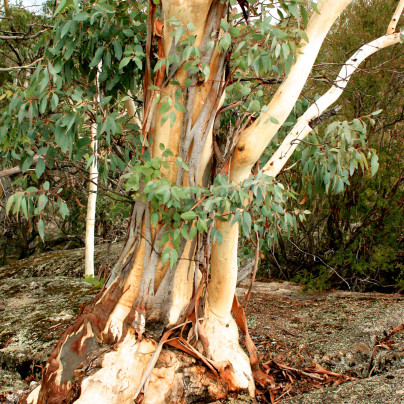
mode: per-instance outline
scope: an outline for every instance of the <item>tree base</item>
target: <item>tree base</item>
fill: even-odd
[[[231,391],[245,390],[249,392],[250,396],[254,398],[255,392],[255,388],[253,376],[249,358],[240,346],[238,329],[235,321],[230,314],[227,318],[221,318],[217,316],[210,310],[206,307],[203,323],[205,336],[209,342],[209,353],[216,363],[223,367],[219,370],[221,378],[226,381]]]
[[[148,363],[157,346],[156,342],[145,338],[141,341],[137,341],[135,333],[130,330],[123,341],[102,354],[97,358],[87,361],[86,366],[76,370],[77,380],[72,385],[78,393],[72,402],[83,404],[121,404],[137,402],[144,404],[149,404],[213,402],[227,397],[231,386],[219,375],[215,375],[196,359],[183,352],[173,349],[163,349],[153,370],[145,392],[140,394],[134,402],[134,397]],[[37,404],[40,386],[32,392],[25,401],[30,404]]]

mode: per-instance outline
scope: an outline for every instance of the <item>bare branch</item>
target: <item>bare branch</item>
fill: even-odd
[[[396,27],[404,8],[404,0],[400,0],[400,1],[394,13],[390,22],[387,30],[386,35],[392,34],[396,31]]]
[[[35,64],[42,60],[44,58],[40,58],[27,65],[23,66],[16,66],[5,68],[0,68],[0,71],[8,71],[24,69],[32,69],[36,68]]]
[[[42,33],[47,31],[48,29],[49,28],[44,28],[46,29],[41,30],[36,33],[32,35],[12,35],[14,36],[8,35],[0,35],[0,39],[3,40],[25,40],[34,39],[41,35]]]
[[[21,168],[18,166],[15,167],[1,171],[0,172],[0,178],[10,176],[17,174],[21,172]],[[36,154],[33,158],[33,159],[32,163],[36,163],[41,156],[37,155]]]
[[[313,119],[308,123],[311,128],[313,129],[321,123],[326,120],[332,116],[335,116],[339,110],[341,110],[342,107],[341,106],[337,106],[324,113],[316,118]]]

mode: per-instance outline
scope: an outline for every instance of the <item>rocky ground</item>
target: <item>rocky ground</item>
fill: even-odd
[[[263,362],[263,369],[274,379],[270,389],[259,388],[258,399],[263,402],[302,403],[404,403],[404,296],[395,294],[336,292],[307,295],[297,285],[273,282],[268,283],[258,282],[254,287],[247,309],[248,321],[252,337],[258,348]],[[0,401],[16,402],[19,391],[32,387],[40,377],[42,367],[61,333],[76,316],[82,305],[88,304],[99,290],[81,279],[84,268],[84,249],[49,253],[0,268]],[[100,274],[106,273],[114,263],[122,245],[117,243],[98,247],[96,254],[96,266]],[[244,284],[237,291],[241,302],[248,286]],[[239,398],[236,402],[250,402]]]
[[[284,403],[356,403],[404,403],[404,296],[396,294],[337,292],[307,295],[302,293],[300,286],[283,283],[256,283],[247,311],[249,327],[254,341],[261,352],[263,363],[268,365],[268,371],[275,376],[276,387],[273,401],[283,395]],[[238,293],[242,300],[243,289],[239,288]]]

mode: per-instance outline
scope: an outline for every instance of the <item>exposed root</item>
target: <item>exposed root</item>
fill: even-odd
[[[138,387],[141,377],[156,347],[155,341],[145,339],[138,341],[135,332],[129,330],[125,338],[118,346],[116,350],[105,354],[100,369],[90,376],[84,379],[81,385],[81,393],[79,399],[74,403],[87,404],[120,404],[133,402],[133,397],[135,392]]]
[[[143,338],[142,342],[137,339],[136,332],[131,328],[122,342],[117,345],[115,350],[105,352],[82,370],[86,375],[80,382],[80,395],[73,403],[86,404],[127,404],[135,402],[146,404],[161,404],[184,403],[191,399],[198,402],[210,402],[227,397],[228,385],[220,376],[211,372],[203,365],[198,363],[196,359],[183,352],[163,349],[158,358],[157,363],[153,362],[153,369],[148,379],[148,385],[145,394],[139,394],[138,398],[134,400],[147,367],[157,347],[157,342]],[[37,403],[39,387],[28,396],[27,403],[33,404]]]
[[[221,364],[220,374],[223,379],[228,383],[230,390],[248,390],[249,394],[254,397],[255,387],[251,368],[249,358],[239,345],[239,337],[237,325],[230,314],[227,318],[218,318],[207,306],[205,313],[203,323],[204,332],[209,342],[209,349],[213,360]]]
[[[107,323],[103,332],[103,334],[112,336],[113,340],[118,341],[122,338],[123,334],[123,322],[119,320],[119,316],[116,320],[112,315],[110,319],[108,319]]]

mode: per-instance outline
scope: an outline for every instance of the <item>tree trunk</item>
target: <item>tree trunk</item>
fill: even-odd
[[[179,259],[172,269],[168,263],[161,265],[160,253],[166,246],[160,246],[159,241],[166,230],[162,223],[151,226],[149,203],[138,199],[133,207],[127,240],[107,286],[64,334],[52,354],[45,369],[37,401],[48,404],[64,402],[101,403],[128,402],[134,398],[141,383],[141,379],[156,349],[162,349],[150,336],[160,337],[163,330],[186,321],[186,314],[203,307],[202,298],[195,308],[190,303],[197,290],[205,287],[206,279],[199,271],[199,257],[207,245],[200,236],[192,241],[182,240]],[[209,165],[212,155],[212,126],[222,99],[225,58],[226,54],[214,47],[204,53],[203,58],[210,66],[209,79],[201,82],[194,76],[189,76],[182,66],[172,66],[167,75],[178,82],[184,89],[181,96],[182,105],[186,106],[187,112],[177,112],[174,126],[168,121],[162,125],[161,103],[152,102],[157,92],[151,92],[146,85],[143,128],[145,136],[151,135],[153,142],[148,151],[154,157],[163,157],[170,168],[162,168],[162,175],[178,185],[207,184]],[[211,341],[209,348],[196,344],[195,352],[201,351],[216,366],[215,371],[221,374],[227,385],[216,376],[217,397],[228,389],[249,389],[253,395],[253,380],[248,357],[239,346],[237,326],[226,307],[233,302],[236,278],[233,273],[230,287],[222,291],[226,298],[225,308],[217,299],[205,300],[203,325],[198,323],[198,331]],[[175,51],[172,36],[175,26],[166,20],[177,16],[185,26],[192,22],[197,29],[191,33],[197,37],[194,45],[204,49],[209,40],[218,41],[221,18],[225,17],[226,7],[220,1],[200,0],[185,5],[181,0],[163,1],[164,17],[164,33],[159,51],[166,56]],[[212,385],[213,373],[208,375],[197,366],[192,365],[199,374],[200,386]],[[174,98],[178,85],[169,84],[161,88],[160,100],[169,95]],[[150,402],[165,402],[167,398],[155,401],[158,388],[153,386],[153,376],[148,395]],[[189,174],[175,164],[178,155],[190,166]],[[165,158],[159,146],[161,143],[174,152],[174,157]],[[150,2],[149,26],[158,26],[153,13],[154,4]],[[178,391],[178,380],[173,379],[167,388]],[[148,326],[153,322],[154,333],[145,333],[146,321]],[[164,79],[164,70],[156,74],[155,82]],[[192,86],[184,87],[188,76],[192,81]],[[233,357],[229,368],[229,353]]]
[[[91,141],[90,145],[93,155],[93,160],[90,166],[89,173],[89,193],[87,205],[86,225],[85,246],[85,275],[94,276],[95,272],[94,267],[94,249],[95,241],[94,237],[95,229],[96,204],[97,200],[98,184],[98,143],[96,138],[98,125],[97,122],[92,122],[90,130],[91,136]],[[97,103],[100,103],[101,99],[99,84],[99,74],[102,64],[100,63],[97,67],[96,82],[96,93],[93,100]]]
[[[43,374],[42,386],[28,397],[28,401],[48,404],[65,402],[92,403],[125,403],[142,396],[148,403],[185,402],[187,375],[180,381],[182,375],[192,374],[192,379],[206,397],[220,398],[229,390],[245,390],[254,395],[253,367],[257,364],[256,354],[243,321],[243,314],[234,298],[237,279],[237,259],[238,225],[230,222],[217,222],[214,226],[223,233],[223,241],[220,245],[200,236],[191,241],[183,239],[180,243],[179,259],[174,267],[161,263],[160,253],[171,243],[161,246],[160,241],[167,229],[163,223],[151,224],[150,203],[139,198],[133,208],[126,243],[105,289],[101,291],[91,306],[85,308],[74,324],[64,333],[49,359]],[[153,139],[149,150],[151,157],[161,157],[169,166],[160,171],[172,184],[185,185],[196,184],[206,186],[211,178],[212,144],[212,126],[223,99],[226,52],[219,52],[220,20],[226,17],[227,5],[215,0],[162,0],[164,30],[155,18],[155,4],[150,0],[146,54],[150,57],[152,36],[159,37],[159,56],[167,57],[177,52],[173,42],[175,27],[173,16],[184,25],[193,24],[196,46],[202,50],[202,63],[209,63],[209,79],[202,82],[197,75],[189,75],[182,65],[172,64],[167,72],[163,68],[155,74],[154,84],[161,88],[159,103],[153,102],[158,92],[149,90],[151,83],[150,63],[146,63],[144,104],[143,135]],[[325,0],[319,5],[320,15],[314,14],[307,28],[309,43],[304,42],[295,64],[269,106],[269,115],[277,118],[279,124],[268,123],[263,119],[247,129],[240,138],[231,161],[230,179],[238,185],[250,174],[251,168],[289,114],[306,80],[326,33],[350,0]],[[208,374],[192,363],[183,371],[179,370],[184,359],[165,350],[157,363],[164,342],[178,347],[203,361],[213,372]],[[178,87],[183,88],[180,100],[186,111],[182,112],[172,106],[169,112],[175,112],[175,123],[168,120],[162,125],[164,97],[175,98]],[[244,328],[251,361],[240,347],[237,324]],[[189,165],[189,173],[175,164],[178,156]],[[164,157],[160,144],[172,150],[174,156]],[[230,313],[236,312],[237,325]],[[213,47],[205,47],[211,41],[215,41]],[[187,77],[193,83],[185,87]]]

